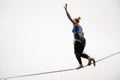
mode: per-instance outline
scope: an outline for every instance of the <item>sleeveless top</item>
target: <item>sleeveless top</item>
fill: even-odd
[[[78,42],[82,43],[83,46],[85,46],[86,41],[83,34],[83,30],[81,25],[77,24],[73,26],[73,30],[72,31],[74,35],[74,42],[78,41]]]
[[[82,26],[79,24],[77,24],[73,26],[73,31],[72,29],[73,34],[80,33],[84,32],[83,31]]]

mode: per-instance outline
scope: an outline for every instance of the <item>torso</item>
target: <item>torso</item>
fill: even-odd
[[[77,24],[73,25],[73,31],[72,29],[73,34],[79,33],[83,33],[83,30],[81,25],[80,24]]]
[[[80,42],[85,45],[86,39],[85,41],[83,30],[81,25],[77,24],[73,26],[73,30],[72,31],[74,35],[74,41],[76,41]]]

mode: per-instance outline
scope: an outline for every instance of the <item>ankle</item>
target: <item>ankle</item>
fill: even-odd
[[[80,64],[79,67],[75,68],[78,69],[85,67],[83,65],[83,64]]]
[[[83,64],[79,64],[81,65],[78,67],[83,68]]]
[[[88,60],[92,60],[92,58],[90,57],[88,57]]]

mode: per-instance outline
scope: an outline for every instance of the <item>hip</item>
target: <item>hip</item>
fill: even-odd
[[[84,45],[86,44],[86,40],[83,33],[76,33],[74,36],[74,43],[77,42],[78,42]]]

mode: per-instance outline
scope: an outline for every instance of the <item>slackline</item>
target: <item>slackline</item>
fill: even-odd
[[[79,69],[73,68],[69,69],[65,69],[61,70],[51,71],[39,73],[30,74],[24,75],[14,76],[2,78],[0,80],[6,80],[16,78],[26,77],[30,76],[34,76],[47,74],[54,73],[62,72],[75,70],[79,70]],[[119,52],[114,53],[108,56],[107,56],[95,61],[96,63],[106,59],[110,57],[115,56],[115,55],[120,54],[120,50]],[[83,68],[84,68],[88,66],[89,65],[85,65]],[[82,69],[81,67],[80,70],[81,69]],[[92,62],[92,64],[93,64],[93,63]]]

